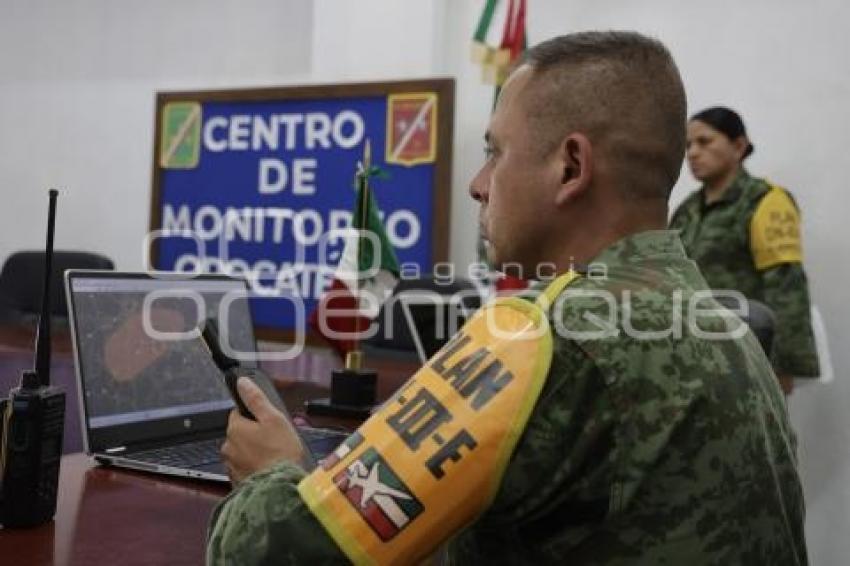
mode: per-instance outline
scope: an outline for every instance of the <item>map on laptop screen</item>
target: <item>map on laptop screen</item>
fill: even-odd
[[[90,427],[96,428],[227,409],[233,406],[219,372],[199,339],[190,337],[201,321],[211,316],[219,319],[220,309],[226,296],[228,340],[234,351],[254,352],[255,345],[249,304],[244,295],[245,285],[242,281],[221,279],[160,280],[147,278],[112,278],[108,277],[76,277],[71,280],[72,305],[76,328],[80,370]]]

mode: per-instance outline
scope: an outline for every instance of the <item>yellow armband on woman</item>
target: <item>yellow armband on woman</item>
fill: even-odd
[[[750,245],[754,264],[757,270],[762,271],[783,263],[798,263],[802,261],[802,249],[800,235],[800,218],[799,211],[788,193],[780,187],[772,185],[769,191],[760,201],[750,223]]]

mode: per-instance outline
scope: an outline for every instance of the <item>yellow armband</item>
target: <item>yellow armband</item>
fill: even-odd
[[[770,189],[758,204],[750,224],[750,241],[751,251],[756,269],[761,271],[783,263],[798,263],[802,261],[802,249],[800,235],[800,217],[798,209],[786,191],[779,187],[771,185]]]
[[[497,299],[484,307],[376,413],[297,487],[302,498],[345,554],[356,564],[416,564],[444,541],[477,518],[489,506],[500,485],[505,470],[545,382],[552,356],[553,341],[545,310],[559,291],[577,276],[571,272],[555,281],[536,304],[516,297]]]

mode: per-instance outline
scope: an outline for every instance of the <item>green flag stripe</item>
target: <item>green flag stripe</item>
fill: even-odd
[[[487,1],[482,11],[475,33],[473,37],[475,41],[485,42],[486,36],[491,24],[496,7],[498,3],[498,0],[487,0]]]
[[[367,230],[377,235],[380,246],[380,259],[378,265],[380,269],[388,271],[397,276],[399,272],[399,266],[398,261],[380,218],[372,190],[364,191],[365,183],[361,183],[358,188],[357,207],[353,224],[357,230]],[[358,268],[360,272],[366,271],[375,265],[374,257],[376,252],[373,248],[373,240],[364,237],[359,240]],[[366,208],[365,227],[363,223],[364,219],[363,208],[365,203]],[[363,193],[368,193],[368,202],[364,203]]]

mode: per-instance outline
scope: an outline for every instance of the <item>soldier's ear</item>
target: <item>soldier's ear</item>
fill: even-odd
[[[563,139],[558,149],[558,161],[561,167],[561,182],[555,196],[555,202],[557,206],[562,206],[572,201],[588,189],[592,175],[593,156],[591,143],[585,135],[580,133],[571,133]]]

